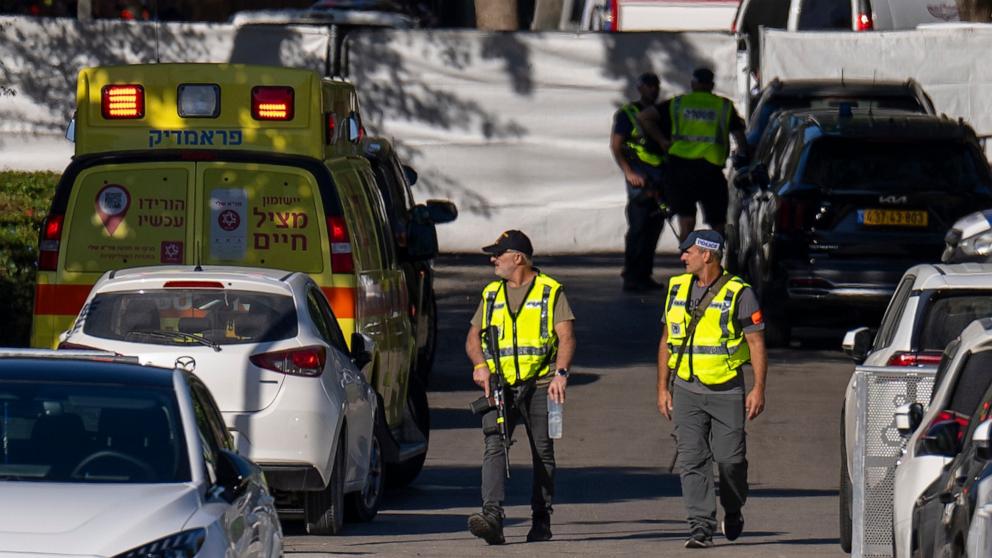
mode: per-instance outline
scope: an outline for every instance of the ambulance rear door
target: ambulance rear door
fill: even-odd
[[[307,170],[287,165],[260,164],[237,162],[199,162],[197,166],[197,198],[203,201],[198,210],[197,235],[202,241],[202,264],[207,265],[228,265],[261,267],[303,272],[316,276],[324,272],[328,265],[324,255],[330,252],[321,225],[324,218],[315,177]]]

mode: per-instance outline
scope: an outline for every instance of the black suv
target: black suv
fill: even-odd
[[[364,140],[363,149],[365,157],[370,161],[393,233],[394,249],[406,279],[409,296],[409,315],[416,338],[418,350],[416,368],[418,378],[424,386],[428,385],[435,352],[437,333],[437,311],[433,288],[433,273],[431,258],[437,251],[435,224],[451,222],[457,218],[457,209],[453,202],[445,200],[429,200],[424,204],[416,204],[410,187],[416,183],[418,175],[411,167],[401,163],[390,142],[384,138],[372,137]],[[432,246],[412,246],[408,243],[413,239],[420,239]],[[413,227],[423,229],[414,234],[410,234]]]
[[[843,103],[860,109],[893,109],[928,114],[935,114],[932,101],[919,84],[911,79],[904,81],[840,80],[796,80],[782,81],[775,78],[751,102],[746,134],[748,144],[753,149],[759,142],[772,115],[781,110],[803,109],[812,110],[823,108],[837,109]]]
[[[880,313],[904,271],[914,264],[939,261],[946,232],[959,217],[982,208],[992,207],[992,176],[973,130],[966,124],[943,117],[894,111],[863,111],[843,104],[839,109],[781,113],[750,166],[738,172],[733,181],[728,226],[727,267],[743,274],[757,291],[766,316],[769,344],[787,343],[791,324],[805,317],[819,324],[832,315],[848,315],[853,308]]]

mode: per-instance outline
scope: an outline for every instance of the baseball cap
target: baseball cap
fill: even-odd
[[[639,85],[654,86],[656,87],[660,85],[659,77],[654,73],[650,72],[646,72],[639,76],[637,82]]]
[[[716,230],[697,230],[690,233],[684,241],[679,246],[680,251],[684,252],[691,246],[696,245],[703,249],[713,251],[721,251],[724,246],[724,239]]]
[[[693,71],[692,76],[695,81],[701,84],[714,84],[714,75],[713,71],[707,68],[700,67],[702,68],[697,68]]]
[[[528,257],[533,257],[533,248],[530,239],[522,232],[518,230],[507,230],[501,234],[494,244],[483,247],[482,251],[492,255],[497,256],[509,250],[513,250],[522,253]]]

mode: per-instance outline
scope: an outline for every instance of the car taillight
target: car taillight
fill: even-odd
[[[802,232],[806,227],[808,203],[785,197],[778,199],[777,228],[778,232],[783,233]]]
[[[292,87],[282,86],[259,86],[253,88],[251,92],[251,115],[256,120],[266,120],[285,121],[292,120],[294,116],[294,91]]]
[[[907,352],[900,352],[893,354],[887,362],[887,366],[934,366],[939,365],[942,356],[941,352],[932,351],[919,353]]]
[[[869,13],[862,12],[857,14],[855,22],[855,31],[869,31],[873,30],[873,24],[872,15]]]
[[[103,119],[139,119],[144,117],[144,91],[142,85],[132,84],[105,85],[101,91],[101,106]]]
[[[319,346],[317,347],[310,347],[252,355],[249,360],[257,367],[289,375],[312,377],[321,376],[326,359],[326,347]]]
[[[335,143],[336,122],[335,113],[327,113],[325,117],[325,143],[329,145]]]
[[[46,217],[43,222],[41,228],[39,242],[39,252],[38,267],[39,271],[56,271],[57,267],[61,236],[64,220],[64,215],[53,214]]]
[[[343,216],[327,216],[327,225],[331,246],[331,261],[332,273],[354,273],[354,265],[352,253],[352,248],[346,223]]]

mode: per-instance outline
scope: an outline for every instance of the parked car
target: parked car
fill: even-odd
[[[391,249],[395,252],[397,261],[404,274],[410,299],[409,317],[417,343],[416,375],[425,387],[429,383],[437,340],[437,308],[434,294],[432,256],[438,252],[435,225],[454,221],[457,217],[457,207],[451,201],[431,199],[422,204],[416,203],[411,187],[417,183],[418,175],[413,168],[401,162],[390,142],[382,137],[371,137],[364,140],[363,151],[373,170],[393,235]],[[431,247],[409,250],[409,242],[429,243]]]
[[[227,426],[233,434],[239,452],[261,465],[283,508],[303,508],[307,531],[313,534],[338,534],[341,529],[346,500],[352,517],[368,522],[377,514],[383,490],[383,447],[392,441],[385,426],[380,401],[361,370],[371,359],[371,339],[355,332],[349,350],[333,312],[317,284],[305,273],[258,268],[164,266],[112,271],[99,278],[73,326],[65,335],[60,347],[99,349],[137,357],[144,363],[196,370],[217,400]]]
[[[766,337],[771,344],[787,343],[793,324],[812,319],[821,324],[831,317],[848,318],[852,312],[863,311],[867,315],[880,314],[906,269],[915,264],[939,260],[945,233],[958,218],[978,207],[992,207],[992,175],[971,127],[944,117],[898,111],[862,110],[843,105],[837,110],[818,110],[794,115],[783,123],[767,153],[751,164],[747,174],[735,179],[728,225],[733,241],[728,246],[727,259],[739,268],[758,294],[767,321]]]
[[[753,149],[761,139],[772,115],[778,111],[800,109],[837,109],[843,103],[855,108],[876,110],[891,109],[927,114],[936,114],[932,101],[916,80],[890,81],[847,79],[781,80],[775,77],[751,101],[748,113],[748,123],[746,133],[748,145]]]
[[[847,332],[841,348],[857,363],[872,366],[900,366],[911,372],[922,366],[937,366],[947,345],[962,333],[963,328],[976,319],[992,316],[992,264],[920,264],[906,271],[890,301],[878,330],[861,327]],[[855,413],[847,410],[856,408],[856,387],[853,374],[847,386],[841,414],[841,460],[839,517],[842,548],[849,552],[851,547],[852,523],[852,477],[856,420]]]
[[[984,210],[967,215],[955,222],[945,237],[945,248],[940,260],[947,262],[992,262],[992,210]]]
[[[210,392],[196,375],[182,370],[141,366],[128,359],[115,358],[113,354],[74,354],[44,350],[0,350],[0,399],[3,409],[3,458],[0,465],[0,556],[181,556],[282,557],[282,531],[261,469],[233,450],[232,441]]]
[[[989,435],[992,424],[992,389],[986,391],[965,428],[958,420],[947,420],[938,428],[932,429],[925,441],[929,453],[954,457],[938,477],[915,502],[912,517],[912,555],[958,558],[965,556],[988,556],[983,553],[966,554],[971,526],[977,511],[989,502],[989,492],[992,481],[992,466]]]
[[[422,19],[429,15],[416,9],[408,3],[392,0],[319,0],[308,8],[285,8],[239,11],[231,16],[230,21],[235,26],[259,24],[308,24],[383,27],[405,29],[420,27]]]
[[[968,325],[957,339],[948,345],[938,368],[930,401],[924,412],[924,402],[906,402],[896,414],[896,426],[903,435],[909,437],[905,445],[904,453],[895,470],[893,508],[894,546],[896,558],[910,558],[912,554],[912,526],[913,508],[918,499],[937,478],[955,455],[958,448],[945,443],[933,443],[938,437],[949,436],[957,437],[968,429],[971,418],[992,382],[992,318],[983,318]]]

